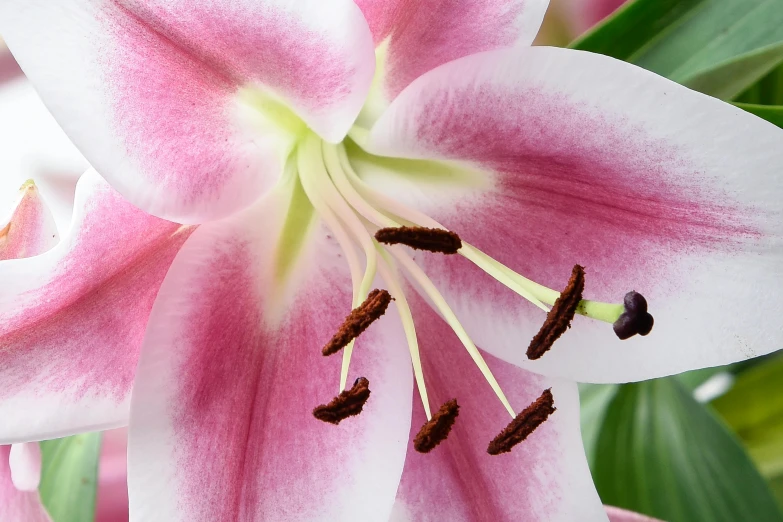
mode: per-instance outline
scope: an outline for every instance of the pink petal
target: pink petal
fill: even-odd
[[[122,425],[127,421],[130,392],[145,326],[158,288],[175,254],[191,230],[149,216],[128,204],[94,172],[89,172],[80,180],[77,190],[76,213],[72,230],[57,247],[40,256],[24,260],[0,261],[0,345],[4,348],[0,353],[0,440],[7,442],[48,439],[82,431]]]
[[[183,247],[162,287],[152,313],[140,363],[131,416],[129,474],[132,520],[199,521],[232,520],[387,520],[401,473],[410,423],[412,380],[405,344],[396,312],[392,309],[358,339],[348,383],[361,376],[369,378],[372,394],[362,413],[335,426],[314,419],[312,408],[329,401],[338,391],[341,356],[323,357],[320,349],[331,338],[351,308],[350,277],[332,239],[325,237],[318,223],[293,262],[280,257],[278,251],[290,238],[278,237],[287,213],[281,200],[269,196],[243,215],[226,222],[203,225]],[[280,262],[295,266],[286,281],[279,281]]]
[[[605,506],[606,513],[609,517],[609,522],[662,522],[662,521],[636,513],[610,506]]]
[[[527,46],[532,42],[541,24],[548,5],[548,0],[415,0],[364,0],[358,2],[366,16],[377,42],[390,35],[390,40],[386,60],[387,94],[390,100],[411,82],[426,72],[452,60],[483,51],[517,45]]]
[[[129,506],[127,484],[127,429],[122,428],[104,432],[102,437],[96,505],[96,522],[127,522],[129,518]]]
[[[13,482],[17,489],[24,491],[36,491],[40,483],[42,458],[40,448],[38,442],[32,442],[28,443],[12,444],[9,457],[9,464]]]
[[[352,1],[222,0],[207,2],[140,0],[121,2],[105,0],[49,2],[21,0],[4,3],[0,9],[0,29],[24,70],[64,128],[97,170],[134,204],[158,216],[180,222],[194,222],[224,216],[252,202],[278,179],[295,137],[287,130],[299,120],[272,99],[290,108],[325,139],[337,142],[344,137],[364,102],[374,71],[372,37],[359,10]]]
[[[7,522],[52,522],[40,501],[38,491],[20,491],[13,484],[9,462],[10,446],[0,446],[0,520]]]
[[[14,259],[30,257],[43,253],[57,244],[58,240],[57,228],[52,215],[34,183],[30,181],[24,184],[20,190],[19,198],[12,214],[8,220],[0,223],[0,260]]]
[[[602,56],[556,48],[531,48],[484,53],[442,66],[411,85],[394,103],[372,131],[370,148],[381,155],[459,160],[463,170],[445,168],[440,180],[410,177],[379,179],[379,173],[363,172],[370,183],[382,183],[387,194],[418,207],[490,255],[525,276],[557,290],[563,289],[574,264],[586,266],[588,298],[620,303],[627,291],[636,290],[646,296],[656,323],[651,336],[619,341],[608,324],[577,317],[571,330],[540,361],[528,362],[524,349],[544,320],[543,314],[462,259],[419,256],[480,345],[493,354],[537,372],[590,382],[622,382],[645,379],[754,357],[778,349],[783,343],[783,331],[778,327],[783,303],[777,291],[781,284],[781,220],[783,212],[779,167],[783,162],[783,130],[714,99],[689,90],[637,67]]]
[[[413,311],[422,358],[424,374],[433,410],[454,397],[461,407],[455,425],[447,439],[428,454],[417,453],[410,444],[395,509],[395,521],[488,521],[551,522],[581,520],[592,521],[607,520],[591,478],[580,437],[578,392],[574,383],[538,376],[484,354],[487,362],[513,406],[520,411],[539,397],[545,389],[552,388],[556,411],[524,441],[507,453],[495,456],[487,454],[487,444],[512,420],[450,328],[425,304],[420,301]],[[414,400],[411,440],[426,421],[421,402]]]

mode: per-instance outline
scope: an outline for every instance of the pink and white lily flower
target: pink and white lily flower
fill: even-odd
[[[132,520],[606,520],[583,455],[578,428],[577,381],[624,383],[757,356],[780,347],[782,300],[767,290],[781,285],[780,166],[783,162],[783,131],[738,109],[611,58],[562,49],[529,47],[548,4],[546,0],[434,1],[215,0],[196,4],[182,0],[9,0],[0,7],[0,32],[56,117],[97,170],[127,199],[152,215],[178,222],[203,223],[184,244],[162,283],[146,327],[131,407],[129,481]],[[142,321],[122,309],[140,299],[130,269],[112,273],[118,284],[94,300],[89,278],[73,282],[62,262],[91,267],[146,230],[121,228],[122,219],[107,211],[118,226],[77,254],[78,240],[37,269],[30,290],[13,284],[15,323],[41,340],[10,331],[0,342],[22,339],[3,368],[47,371],[30,385],[16,369],[0,408],[14,422],[0,428],[2,441],[36,436],[54,421],[60,430],[120,421],[131,372],[114,371],[118,331],[137,341]],[[394,242],[461,254],[415,253]],[[525,347],[534,334],[544,349],[529,359]],[[509,437],[489,448],[507,455],[487,456],[486,445],[498,432]],[[62,288],[63,299],[42,300],[43,288]],[[17,281],[19,272],[3,266],[0,284]],[[341,351],[342,357],[322,357],[322,347]],[[575,314],[572,329],[547,352]],[[0,316],[13,309],[9,301],[0,300]],[[421,400],[412,401],[414,379]]]
[[[37,490],[41,479],[41,451],[37,442],[26,442],[7,446],[0,446],[0,520],[7,522],[52,522],[50,517],[41,503]],[[0,260],[25,258],[42,254],[54,247],[59,240],[54,217],[34,182],[29,180],[22,185],[17,202],[10,217],[0,229]],[[128,519],[127,513],[128,509],[125,474],[126,435],[122,429],[105,433],[102,446],[96,522],[117,522]]]

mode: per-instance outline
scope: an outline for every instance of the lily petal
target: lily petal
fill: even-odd
[[[127,203],[94,172],[87,172],[79,182],[77,189],[76,213],[71,231],[58,246],[44,254],[33,258],[0,262],[0,370],[0,419],[0,441],[6,443],[48,439],[83,431],[120,426],[127,422],[130,392],[145,327],[157,290],[176,252],[191,229],[151,217]]]
[[[99,172],[132,203],[155,215],[178,222],[195,223],[229,214],[253,202],[278,179],[296,134],[305,128],[300,119],[325,139],[336,142],[343,138],[360,110],[370,86],[375,64],[371,34],[361,13],[352,1],[224,0],[205,2],[150,0],[103,0],[50,2],[19,0],[0,5],[0,31],[28,77],[33,81],[52,112]]]
[[[0,520],[7,522],[51,522],[51,519],[40,501],[38,491],[21,491],[16,488],[12,480],[9,462],[10,446],[0,446]]]
[[[58,236],[56,224],[52,215],[34,183],[30,180],[21,187],[18,201],[11,216],[4,222],[0,220],[0,260],[17,259],[35,256],[48,250],[57,244]]]
[[[553,522],[578,520],[605,521],[606,515],[592,481],[580,437],[578,392],[574,383],[535,375],[484,353],[486,360],[511,403],[520,411],[538,398],[545,389],[551,388],[556,411],[526,439],[508,453],[495,456],[487,455],[487,445],[510,421],[508,414],[447,324],[422,301],[413,305],[426,384],[434,407],[456,397],[460,406],[458,418],[448,438],[428,454],[417,453],[410,444],[392,521],[397,522],[410,521],[423,522],[448,520],[454,522],[479,520],[531,522],[544,520]],[[421,402],[414,401],[411,441],[426,420]]]
[[[549,0],[391,0],[358,0],[358,4],[367,18],[376,42],[390,38],[385,59],[386,94],[391,100],[416,78],[442,64],[474,53],[516,45],[527,46],[535,38],[549,4]]]
[[[15,444],[11,446],[9,458],[9,464],[13,482],[17,489],[24,491],[36,491],[39,485],[41,476],[41,466],[42,460],[40,447],[37,442]]]
[[[388,194],[418,207],[471,243],[524,276],[554,289],[563,289],[574,264],[584,265],[587,273],[586,297],[621,304],[625,293],[633,289],[645,295],[656,323],[651,335],[619,342],[609,324],[577,316],[570,331],[540,361],[528,362],[524,349],[545,319],[542,313],[461,259],[419,256],[479,345],[495,355],[536,372],[587,382],[621,382],[646,379],[755,357],[778,349],[783,342],[781,284],[781,165],[783,161],[783,131],[754,116],[641,69],[601,55],[554,48],[530,48],[488,52],[450,63],[417,80],[395,101],[370,134],[370,149],[386,156],[455,160],[472,175],[435,180],[423,178],[383,185]]]
[[[131,521],[287,520],[388,520],[401,474],[410,422],[412,378],[403,335],[393,307],[358,340],[350,378],[366,376],[372,393],[361,414],[334,426],[314,419],[312,408],[328,402],[339,391],[340,357],[324,358],[320,350],[336,331],[351,308],[351,282],[336,246],[314,220],[298,247],[286,233],[294,223],[307,223],[307,211],[287,211],[281,198],[269,196],[237,217],[203,225],[182,248],[161,288],[150,319],[133,395],[129,447],[129,476]]]

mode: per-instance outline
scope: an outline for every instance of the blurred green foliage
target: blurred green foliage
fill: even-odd
[[[39,490],[42,501],[54,522],[84,522],[94,520],[97,484],[98,465],[101,442],[101,433],[85,433],[69,437],[41,442],[42,458],[42,475]]]

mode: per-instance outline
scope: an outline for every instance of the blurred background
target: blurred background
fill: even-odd
[[[584,448],[602,501],[673,522],[783,521],[783,353],[728,366],[697,371],[662,379],[623,385],[581,385]],[[687,86],[732,103],[783,127],[783,0],[553,0],[535,45],[565,46],[609,55],[636,64]],[[62,235],[68,225],[75,181],[88,165],[49,115],[0,40],[0,205],[10,204],[24,179],[34,178],[54,212]],[[128,520],[125,478],[126,431],[88,434],[43,443],[43,475],[39,492],[55,522],[89,521],[97,513],[98,522],[122,522]]]

